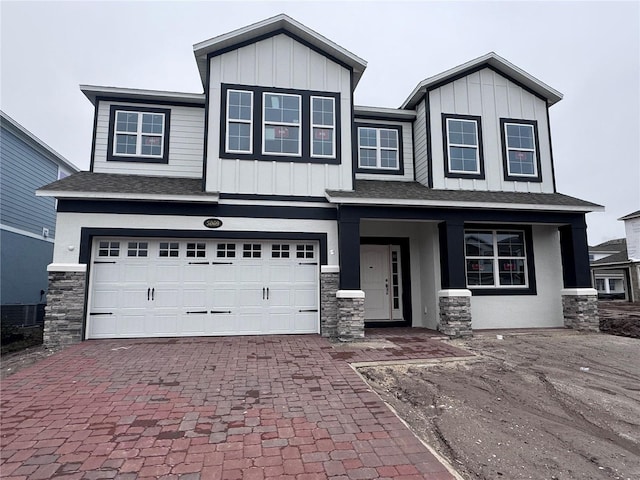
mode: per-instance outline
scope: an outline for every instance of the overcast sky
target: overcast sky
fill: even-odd
[[[94,2],[0,2],[1,60],[0,108],[81,169],[88,169],[94,108],[77,87],[83,84],[202,93],[203,89],[193,55],[193,44],[284,12],[369,62],[355,93],[356,105],[398,107],[420,81],[492,50],[564,94],[564,99],[549,110],[558,191],[606,206],[606,212],[588,214],[589,244],[624,236],[624,226],[616,219],[640,208],[640,2],[457,2],[453,1],[377,2]]]

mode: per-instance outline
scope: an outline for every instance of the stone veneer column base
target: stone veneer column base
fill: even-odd
[[[361,290],[339,290],[336,292],[337,302],[337,339],[343,342],[348,342],[364,338],[364,303],[365,293]]]
[[[561,290],[564,321],[565,327],[583,331],[599,331],[599,324],[598,305],[597,290],[590,288],[570,288]]]
[[[48,266],[49,273],[48,277],[49,282],[45,312],[43,343],[46,348],[56,348],[80,342],[83,338],[84,303],[86,280],[86,265],[68,265],[52,264]]]
[[[335,338],[339,335],[337,333],[338,313],[338,301],[336,296],[339,286],[339,266],[321,266],[320,284],[321,306],[320,331],[322,337]]]
[[[471,302],[471,292],[466,289],[450,289],[438,291],[440,315],[440,331],[451,338],[458,338],[472,335]]]

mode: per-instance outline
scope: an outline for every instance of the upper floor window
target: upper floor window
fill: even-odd
[[[326,157],[330,158],[334,157],[335,153],[335,98],[318,97],[311,96],[311,128],[312,148],[311,155],[315,157]]]
[[[379,128],[371,126],[360,126],[358,129],[358,163],[359,169],[364,170],[372,169],[381,170],[398,170],[400,165],[399,129],[393,128]]]
[[[480,179],[484,177],[481,130],[481,124],[480,117],[476,116],[443,114],[443,137],[445,161],[445,176],[456,178],[473,178]]]
[[[340,163],[338,144],[340,136],[339,129],[339,94],[242,86],[223,85],[222,126],[221,136],[225,139],[221,144],[220,156],[224,158],[248,158],[257,160],[332,163]]]
[[[518,181],[541,181],[539,151],[537,129],[537,122],[521,120],[501,119],[504,174],[506,179]]]
[[[295,95],[263,93],[263,145],[262,154],[268,154],[301,156],[301,96]]]
[[[138,161],[158,163],[168,163],[169,120],[171,110],[139,107],[120,106],[112,105],[110,113],[108,160],[117,161]]]
[[[253,93],[244,91],[227,90],[227,125],[226,150],[230,152],[242,152],[251,153],[252,149],[253,97]]]

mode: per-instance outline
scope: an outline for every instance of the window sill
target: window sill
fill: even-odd
[[[528,295],[537,295],[536,288],[532,287],[514,288],[495,287],[493,288],[482,288],[466,287],[472,292],[472,296],[510,296],[521,295],[519,296]]]

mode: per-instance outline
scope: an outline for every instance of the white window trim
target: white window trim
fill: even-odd
[[[466,256],[466,240],[465,243],[465,279],[467,283],[467,288],[478,289],[524,289],[529,287],[529,281],[526,242],[526,232],[522,230],[514,229],[482,230],[484,229],[465,229],[465,236],[468,231],[491,233],[492,237],[494,255],[490,256]],[[468,285],[468,279],[467,260],[489,260],[493,260],[493,265],[494,285]],[[525,283],[520,285],[504,285],[500,284],[499,271],[499,263],[500,259],[523,260],[524,268],[523,276],[524,274]],[[498,251],[497,236],[498,232],[517,232],[522,234],[524,251],[525,255],[517,257],[503,256],[498,256]]]
[[[228,89],[227,92],[227,98],[226,105],[227,109],[225,117],[226,119],[225,152],[232,153],[246,153],[250,154],[253,153],[253,120],[254,92],[250,90]],[[249,93],[251,97],[251,116],[250,120],[238,119],[230,119],[229,114],[230,103],[229,98],[231,92],[242,93]],[[229,139],[230,131],[229,127],[230,123],[239,123],[248,124],[250,128],[250,133],[249,150],[234,150],[229,148]]]
[[[475,120],[456,118],[446,118],[447,151],[448,153],[447,157],[448,163],[448,172],[459,174],[481,174],[480,165],[479,142],[478,122]],[[475,128],[476,142],[475,146],[453,143],[450,140],[450,133],[449,122],[451,121],[464,122],[473,123]],[[476,170],[472,171],[466,170],[457,170],[452,168],[451,163],[451,147],[468,148],[475,148]]]
[[[262,154],[265,155],[283,156],[294,157],[302,157],[302,96],[297,94],[290,94],[275,92],[263,92],[261,118],[262,124]],[[266,125],[273,126],[285,126],[298,127],[298,149],[297,153],[268,152],[265,150],[266,134]],[[298,105],[299,117],[297,123],[267,121],[265,120],[266,98],[267,95],[273,95],[295,97],[298,99]]]
[[[362,169],[373,169],[393,171],[398,171],[400,167],[399,144],[400,140],[398,130],[387,128],[381,128],[362,126],[364,127],[358,127],[358,167]],[[366,146],[360,146],[360,133],[362,129],[370,129],[376,131],[376,147]],[[380,145],[380,137],[379,133],[383,130],[393,132],[396,137],[396,148],[382,147]],[[360,154],[361,149],[372,150],[376,151],[376,166],[362,166]],[[381,167],[381,151],[396,151],[396,159],[397,163],[395,167]]]
[[[506,160],[508,176],[521,177],[538,177],[537,164],[536,137],[536,132],[534,126],[528,123],[506,122],[504,124],[504,135],[505,149],[507,153],[507,157]],[[521,148],[509,147],[509,140],[507,132],[507,128],[509,125],[513,125],[521,127],[525,126],[531,129],[533,142],[533,148]],[[533,173],[531,174],[511,173],[511,166],[509,156],[510,151],[516,151],[533,152]]]
[[[315,96],[310,96],[310,113],[309,111],[310,119],[310,156],[314,158],[336,158],[336,117],[335,98],[331,97]],[[313,103],[314,99],[331,100],[333,107],[333,122],[331,126],[317,124],[313,123]],[[332,130],[332,155],[322,155],[313,153],[313,143],[314,139],[313,132],[314,128],[328,129]]]
[[[161,112],[147,112],[127,110],[116,110],[114,118],[113,152],[113,156],[122,157],[142,157],[163,158],[165,146],[164,137],[165,137],[166,119],[165,114]],[[162,133],[142,133],[142,122],[144,114],[151,115],[162,115]],[[136,132],[118,131],[118,114],[120,113],[128,113],[126,114],[136,113],[138,116],[137,128]],[[136,135],[136,154],[120,153],[117,152],[117,135]],[[159,154],[142,154],[142,137],[144,136],[160,137],[161,150]]]

